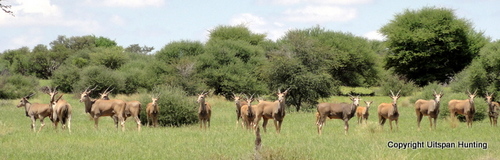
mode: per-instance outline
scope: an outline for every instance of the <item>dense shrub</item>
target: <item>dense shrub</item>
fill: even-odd
[[[90,66],[83,68],[83,69],[80,73],[80,79],[73,88],[76,90],[82,90],[90,86],[95,87],[96,85],[96,87],[95,91],[102,91],[111,86],[111,87],[115,88],[116,91],[123,91],[125,88],[125,78],[120,74],[116,71],[114,71],[103,66]],[[91,92],[91,97],[98,97],[99,92]]]
[[[160,113],[159,118],[159,125],[164,126],[172,126],[179,127],[179,126],[192,124],[198,122],[197,113],[197,103],[195,103],[196,98],[187,96],[185,91],[178,87],[167,86],[165,87],[160,87],[161,94],[158,101]],[[144,106],[151,102],[151,96],[143,96],[141,101]],[[147,117],[145,112],[141,112],[141,116],[140,117],[143,124],[147,124]]]
[[[55,71],[52,77],[52,86],[57,86],[60,91],[68,93],[73,91],[73,86],[79,81],[80,77],[80,70],[79,68],[72,65],[64,65],[59,68],[59,69]]]
[[[15,99],[20,98],[27,95],[31,93],[35,93],[36,91],[36,86],[38,86],[38,82],[36,78],[31,76],[23,76],[18,74],[10,75],[6,74],[4,75],[0,75],[0,99]]]
[[[382,96],[391,94],[390,91],[391,90],[396,94],[401,89],[400,94],[402,96],[412,96],[415,90],[416,92],[417,88],[417,87],[414,82],[411,81],[407,81],[400,77],[396,75],[389,75],[382,77],[380,84],[381,85],[377,93],[377,95],[381,95]]]

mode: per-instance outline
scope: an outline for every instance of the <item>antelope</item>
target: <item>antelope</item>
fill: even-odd
[[[253,105],[251,104],[253,101],[254,100],[253,95],[249,98],[247,96],[246,103],[241,108],[241,116],[242,122],[244,126],[246,129],[250,129],[251,126],[253,126],[253,124],[255,117],[255,106],[251,106]]]
[[[476,95],[477,89],[472,95],[469,90],[467,90],[468,96],[469,98],[465,100],[456,100],[454,99],[449,101],[448,106],[448,110],[449,108],[451,118],[453,119],[457,118],[455,116],[457,113],[465,116],[466,117],[466,121],[468,128],[471,128],[472,127],[472,123],[475,111],[474,99]]]
[[[17,106],[17,108],[24,107],[25,107],[25,112],[26,116],[31,118],[30,119],[32,120],[31,128],[35,133],[36,131],[36,126],[35,128],[36,120],[40,119],[41,126],[40,127],[38,131],[39,133],[45,125],[44,120],[45,117],[49,117],[52,121],[52,109],[49,104],[42,104],[36,103],[32,104],[27,100],[35,94],[33,93],[31,94],[22,98],[20,102]]]
[[[238,126],[240,119],[241,118],[242,118],[241,113],[241,108],[243,105],[247,105],[247,102],[245,101],[240,101],[242,100],[240,95],[242,94],[238,95],[238,96],[233,93],[233,95],[236,107],[236,114],[237,118],[236,123]],[[244,123],[242,119],[242,123],[242,127],[244,127]]]
[[[500,104],[498,102],[494,102],[493,100],[493,96],[494,94],[493,92],[490,96],[487,91],[486,93],[486,97],[488,105],[488,116],[489,114],[490,125],[495,126],[497,126],[498,114],[499,116],[498,110],[500,110]]]
[[[112,99],[114,100],[101,100],[103,99],[91,100],[90,97],[90,93],[97,87],[93,87],[95,88],[89,90],[89,87],[82,92],[81,96],[80,101],[81,104],[83,102],[85,106],[85,112],[90,114],[89,115],[94,119],[95,123],[95,125],[94,125],[97,130],[98,126],[98,123],[99,117],[104,116],[111,116],[115,122],[115,125],[117,129],[118,127],[118,123],[120,123],[123,132],[125,129],[125,123],[124,118],[125,114],[124,114],[126,106],[126,102],[122,100]]]
[[[141,122],[139,117],[141,109],[141,103],[138,101],[127,101],[126,104],[124,115],[124,120],[125,122],[128,117],[132,117],[135,119],[137,126],[138,131],[142,130],[141,129]],[[100,93],[102,101],[103,100],[111,100],[109,99],[109,95],[114,89],[114,88],[108,91],[109,87],[102,93]]]
[[[364,120],[366,125],[367,121],[367,120],[369,116],[369,111],[370,105],[374,102],[372,101],[364,101],[364,102],[366,105],[366,107],[361,107],[361,106],[356,109],[356,113],[358,120],[358,124],[362,123],[363,119]]]
[[[401,90],[400,89],[396,95],[395,96],[391,89],[390,91],[392,96],[389,97],[394,101],[391,103],[381,103],[378,107],[378,111],[377,109],[379,119],[379,123],[383,128],[383,126],[387,119],[389,119],[389,121],[391,132],[392,130],[392,121],[396,121],[395,122],[396,127],[398,127],[398,120],[399,114],[397,106],[397,101],[400,97],[400,95],[399,94]]]
[[[345,136],[347,134],[349,127],[348,121],[355,115],[357,107],[359,106],[359,102],[360,100],[359,96],[354,97],[350,95],[351,104],[347,103],[321,103],[317,105],[317,113],[319,113],[319,119],[317,122],[317,130],[319,135],[323,134],[322,133],[322,129],[325,123],[327,117],[331,119],[340,119],[344,121]]]
[[[255,116],[253,126],[255,130],[257,125],[261,118],[262,119],[264,120],[262,126],[264,130],[265,133],[266,131],[266,126],[268,122],[269,119],[273,119],[276,130],[279,135],[280,132],[282,123],[286,113],[285,114],[286,105],[285,98],[288,93],[289,89],[288,89],[283,92],[282,93],[279,89],[277,95],[278,96],[278,100],[273,102],[265,101],[260,101],[255,109],[256,118]]]
[[[58,93],[57,89],[57,85],[53,90],[49,87],[47,87],[49,91],[44,93],[49,94],[50,98],[50,103],[49,103],[51,107],[53,112],[52,116],[52,120],[54,124],[55,129],[57,129],[57,126],[60,121],[62,126],[62,129],[65,129],[67,124],[68,131],[71,132],[71,125],[72,107],[68,102],[62,99],[63,94],[60,95],[59,98],[55,99],[55,97]]]
[[[208,124],[208,128],[210,127],[211,109],[211,107],[209,103],[205,102],[205,99],[208,93],[209,92],[202,92],[202,93],[198,95],[198,97],[197,101],[200,105],[198,112],[198,116],[200,121],[200,128],[202,128],[202,124],[205,129],[207,128],[207,122]]]
[[[147,118],[147,124],[149,127],[151,122],[153,126],[153,127],[157,127],[158,123],[159,108],[158,103],[159,95],[155,96],[153,94],[152,98],[152,102],[147,104],[146,110]]]
[[[415,103],[415,109],[417,117],[418,130],[420,130],[420,123],[422,119],[423,116],[429,116],[430,125],[431,131],[433,127],[433,125],[432,119],[434,119],[434,131],[436,128],[437,123],[436,123],[440,110],[439,111],[440,104],[440,100],[443,95],[442,91],[438,94],[435,90],[433,94],[434,98],[433,100],[428,100],[418,99]]]
[[[52,121],[54,124],[54,128],[57,129],[57,125],[60,121],[61,123],[62,127],[60,128],[65,129],[67,123],[68,131],[71,132],[71,118],[72,108],[70,104],[66,101],[60,98],[65,94],[61,94],[57,99],[55,98],[58,93],[57,90],[57,85],[53,90],[49,87],[47,87],[48,91],[47,90],[43,91],[48,94],[50,97],[50,103],[49,103],[52,109]]]

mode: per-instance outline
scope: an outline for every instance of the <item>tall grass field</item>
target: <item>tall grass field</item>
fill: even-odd
[[[429,121],[427,117],[423,117],[421,130],[417,131],[416,117],[413,104],[405,97],[400,98],[398,102],[400,115],[397,129],[390,131],[388,121],[382,129],[378,124],[377,107],[382,102],[390,103],[391,99],[386,96],[376,97],[360,97],[365,101],[374,101],[367,124],[357,124],[357,118],[353,117],[349,122],[350,129],[347,135],[344,134],[343,121],[335,119],[327,121],[323,129],[323,135],[318,135],[314,112],[292,112],[292,108],[288,109],[280,134],[276,133],[272,120],[268,124],[266,133],[261,129],[262,147],[258,154],[254,149],[255,134],[236,124],[235,106],[233,102],[217,97],[208,97],[206,101],[212,104],[212,111],[211,127],[207,130],[200,129],[198,124],[180,127],[167,127],[151,128],[144,126],[139,133],[132,118],[127,119],[125,132],[115,128],[112,119],[108,117],[100,118],[98,130],[94,129],[94,123],[84,111],[84,105],[74,96],[66,95],[65,99],[72,105],[73,113],[71,124],[71,134],[66,130],[54,129],[50,120],[45,118],[46,127],[39,133],[33,132],[30,127],[31,121],[25,114],[24,108],[15,108],[19,100],[0,100],[0,159],[166,159],[330,159],[500,159],[500,127],[491,127],[488,119],[473,123],[473,128],[467,128],[466,123],[453,122],[439,118],[436,130],[429,130]],[[337,102],[349,102],[348,97],[334,97],[320,101]],[[41,97],[30,100],[31,103],[48,103],[48,98]],[[441,102],[441,112],[447,112],[447,102]],[[404,148],[402,144],[412,143]],[[466,142],[474,145],[463,146]],[[456,127],[452,127],[454,123],[459,123]],[[35,126],[40,127],[39,120]]]

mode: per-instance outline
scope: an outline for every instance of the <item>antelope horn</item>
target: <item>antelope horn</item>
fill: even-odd
[[[401,89],[397,92],[396,96],[399,96]]]
[[[105,94],[107,92],[110,87],[111,86],[107,87],[105,91],[102,93]]]
[[[88,91],[90,92],[96,89],[98,86],[97,85],[92,89]]]
[[[394,97],[394,94],[392,90],[390,90],[392,96]]]
[[[34,93],[30,93],[29,95],[24,98],[27,98],[28,99],[34,95],[36,94]]]
[[[55,102],[57,102],[61,99],[64,94],[61,94],[57,99]]]
[[[477,90],[476,88],[473,95],[476,95],[477,91]]]

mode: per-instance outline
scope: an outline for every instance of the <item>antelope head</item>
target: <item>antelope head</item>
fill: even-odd
[[[398,91],[396,95],[395,96],[392,90],[390,90],[391,94],[390,98],[393,100],[393,105],[397,104],[397,100],[400,98],[400,94],[399,96],[401,90]]]
[[[279,89],[277,94],[278,98],[278,100],[280,103],[284,101],[285,100],[285,96],[287,95],[290,88],[287,89],[283,92],[279,91],[281,90]]]
[[[51,104],[53,100],[54,102],[55,97],[58,93],[57,88],[59,86],[56,86],[56,87],[52,89],[48,86],[42,91],[45,93],[49,95],[50,97]]]
[[[20,101],[20,103],[15,107],[19,108],[25,106],[26,106],[27,103],[30,103],[28,101],[30,97],[33,97],[31,96],[35,95],[35,93],[32,93],[27,96],[23,97]]]
[[[98,87],[96,86],[92,89],[89,90],[90,86],[88,87],[83,91],[81,95],[80,102],[84,102],[84,101],[88,96],[89,100],[91,98],[89,97],[91,92]]]
[[[361,99],[360,100],[359,96],[353,97],[355,96],[350,95],[350,100],[353,101],[353,105],[356,107],[360,106],[359,105],[359,103]]]
[[[489,105],[490,103],[491,105],[492,100],[493,102],[493,97],[494,93],[491,94],[491,95],[487,92],[486,91],[486,96],[485,97]]]
[[[477,91],[477,88],[472,95],[468,89],[467,91],[469,99],[470,104],[471,103],[474,103],[474,99],[476,95]]]
[[[197,103],[204,103],[205,102],[205,98],[208,93],[208,92],[203,91],[202,93],[198,95]]]
[[[367,111],[370,107],[370,105],[374,102],[372,101],[364,101],[364,102],[366,105],[367,110],[366,108]]]
[[[109,87],[102,93],[98,93],[102,96],[100,98],[105,100],[109,100],[109,95],[114,89],[113,87],[112,89],[108,91]]]
[[[434,95],[436,103],[439,103],[440,101],[440,97],[441,99],[444,94],[443,94],[441,90],[439,94],[434,90],[433,97]]]

